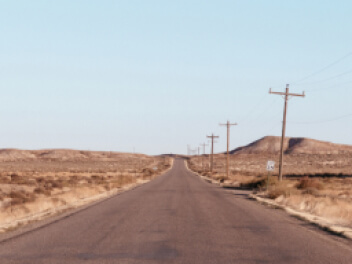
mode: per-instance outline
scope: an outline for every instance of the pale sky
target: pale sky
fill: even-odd
[[[94,1],[82,0],[38,1],[0,0],[0,125],[0,148],[40,149],[45,148],[64,148],[136,152],[149,154],[174,153],[186,153],[188,144],[195,148],[212,133],[220,136],[215,151],[224,151],[226,147],[226,129],[218,125],[229,120],[240,124],[231,130],[231,149],[246,144],[267,135],[281,135],[283,101],[281,97],[268,94],[268,90],[283,91],[288,83],[292,92],[306,92],[306,98],[291,98],[288,107],[287,136],[311,138],[339,143],[352,144],[352,89],[352,31],[352,1],[297,0],[293,1],[271,0],[166,1],[162,0]]]

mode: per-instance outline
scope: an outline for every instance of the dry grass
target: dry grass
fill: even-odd
[[[337,223],[352,227],[352,154],[347,153],[343,154],[326,154],[322,155],[296,154],[284,155],[284,174],[285,178],[283,182],[278,182],[278,155],[241,154],[231,155],[230,170],[230,175],[228,179],[225,177],[226,173],[226,155],[214,155],[214,172],[212,176],[209,172],[209,157],[191,157],[188,163],[189,168],[198,173],[229,184],[236,184],[244,188],[248,188],[261,193],[270,199],[274,199],[280,204],[291,207],[297,210],[328,218]],[[268,160],[274,160],[277,165],[272,177],[270,177],[269,188],[266,192],[267,178],[266,164]]]
[[[105,192],[109,190],[120,188],[141,181],[152,179],[171,166],[171,159],[166,157],[155,157],[136,154],[137,155],[126,154],[106,155],[106,153],[100,153],[98,158],[94,156],[88,159],[89,153],[85,152],[85,159],[77,160],[76,158],[66,159],[62,157],[55,159],[33,159],[2,161],[0,168],[0,223],[7,217],[6,211],[11,205],[11,212],[14,217],[28,213],[29,208],[36,208],[35,210],[60,204]],[[36,203],[42,203],[43,207],[39,204],[35,206]]]
[[[300,154],[284,155],[284,176],[292,178],[305,176],[314,177],[337,177],[352,176],[352,156],[351,152],[346,154],[332,154],[320,155]],[[240,176],[248,176],[252,177],[263,176],[267,176],[266,165],[268,160],[273,160],[276,164],[273,176],[277,176],[279,172],[278,169],[279,159],[279,155],[261,154],[236,154],[230,156],[230,179]],[[204,175],[209,175],[209,156],[207,155],[200,157],[191,157],[188,163],[189,167],[194,171]],[[214,156],[213,175],[222,176],[226,176],[226,155],[218,154]]]
[[[306,190],[313,189],[320,190],[324,189],[324,185],[323,184],[320,180],[316,178],[311,178],[305,177],[301,179],[300,180],[298,184],[297,183],[297,188],[302,190]]]
[[[32,202],[35,200],[35,194],[30,192],[22,191],[11,191],[9,195],[9,196],[11,199],[11,206],[21,205],[25,203]]]

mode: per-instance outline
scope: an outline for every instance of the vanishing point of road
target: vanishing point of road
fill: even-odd
[[[101,264],[110,263],[178,263],[182,264],[233,263],[266,263],[270,264],[279,263],[311,263],[352,264],[352,247],[350,242],[319,230],[306,223],[286,215],[283,211],[268,208],[248,199],[245,191],[226,190],[205,182],[187,170],[182,159],[176,159],[173,169],[149,183],[130,191],[128,191],[30,231],[19,234],[0,242],[0,263],[31,263],[35,264],[46,263],[97,263]]]

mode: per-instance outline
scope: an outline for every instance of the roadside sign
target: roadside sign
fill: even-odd
[[[273,161],[268,161],[267,164],[267,171],[274,171],[275,167],[275,162]]]

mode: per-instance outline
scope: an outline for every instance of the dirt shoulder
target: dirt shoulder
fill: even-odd
[[[251,197],[265,204],[283,209],[296,217],[303,219],[321,227],[321,228],[352,239],[352,178],[347,175],[347,171],[352,171],[352,165],[348,162],[346,156],[341,162],[341,156],[337,155],[309,156],[311,155],[293,155],[285,157],[286,163],[284,165],[289,174],[282,182],[278,181],[276,173],[268,179],[267,172],[265,172],[266,162],[270,157],[263,157],[260,155],[241,155],[232,157],[230,178],[227,178],[225,172],[225,155],[220,155],[215,158],[214,171],[212,175],[204,164],[205,160],[198,157],[190,158],[187,163],[190,170],[196,173],[204,179],[210,182],[218,184],[223,187],[232,188],[241,188],[251,190],[252,194]],[[328,164],[325,171],[322,164]],[[240,163],[248,165],[240,167]],[[319,161],[316,165],[313,160]],[[305,167],[305,163],[310,165]],[[300,167],[295,170],[295,166]],[[258,164],[259,159],[262,163]],[[298,172],[302,172],[301,176]]]

